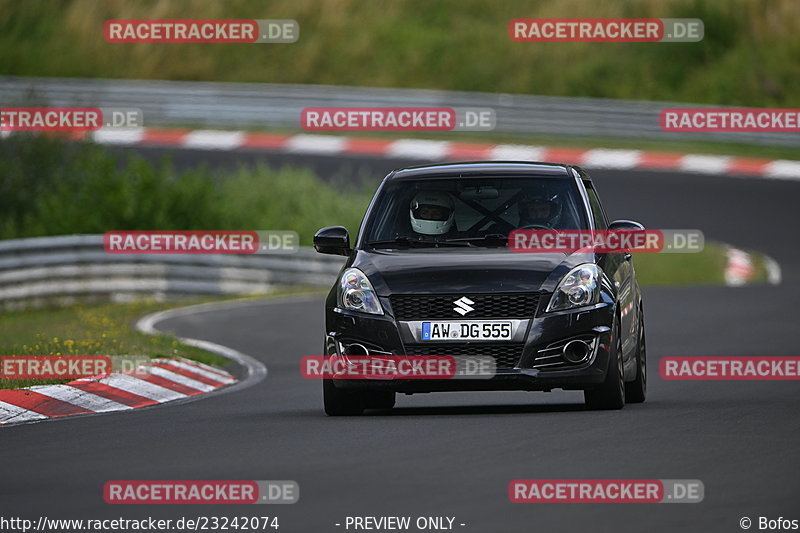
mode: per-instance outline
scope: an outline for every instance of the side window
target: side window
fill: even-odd
[[[605,230],[608,226],[603,211],[601,207],[596,193],[593,188],[587,186],[586,189],[593,217],[595,228],[599,230]]]

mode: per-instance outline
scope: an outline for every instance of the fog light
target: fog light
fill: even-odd
[[[571,363],[575,364],[583,362],[587,360],[591,353],[591,346],[583,340],[572,340],[565,345],[562,350],[562,355],[565,360]]]
[[[364,356],[369,355],[368,349],[361,344],[353,343],[345,346],[344,351],[344,355],[355,356]]]

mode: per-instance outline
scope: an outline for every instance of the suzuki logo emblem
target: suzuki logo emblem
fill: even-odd
[[[470,299],[466,297],[462,297],[453,302],[456,306],[453,310],[463,316],[472,311],[475,309],[469,305],[476,303]]]

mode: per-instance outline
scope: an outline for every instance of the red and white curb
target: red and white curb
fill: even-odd
[[[590,168],[669,170],[687,172],[744,176],[757,176],[776,179],[800,179],[800,161],[674,153],[651,151],[611,149],[584,149],[527,145],[456,142],[438,140],[404,139],[399,140],[310,134],[281,134],[235,131],[138,128],[121,130],[99,130],[91,134],[91,139],[99,144],[133,146],[164,146],[191,149],[222,150],[262,150],[315,155],[364,155],[384,157],[435,160],[500,160],[545,161],[576,164]],[[84,139],[84,134],[74,134],[71,138]]]
[[[264,364],[251,356],[225,346],[204,340],[173,336],[179,342],[217,354],[237,364],[243,371],[238,379],[224,370],[183,358],[161,358],[152,360],[132,373],[115,373],[94,378],[79,379],[63,385],[47,385],[0,391],[0,425],[13,425],[38,422],[71,416],[129,411],[133,409],[171,403],[182,403],[215,395],[237,391],[255,385],[267,377],[267,369]],[[195,305],[157,312],[141,318],[135,328],[145,334],[162,335],[155,327],[160,321],[206,312],[218,311],[245,305],[264,305],[263,301],[244,299]],[[275,298],[269,304],[281,304],[290,298]]]
[[[726,285],[731,286],[741,286],[749,284],[754,278],[756,271],[751,255],[744,251],[731,247],[726,250],[727,260],[724,276]],[[773,285],[778,285],[781,281],[781,271],[780,267],[776,261],[769,257],[765,256],[764,261],[768,282]]]
[[[62,385],[43,385],[17,389],[0,390],[0,425],[70,416],[128,410],[167,402],[207,393],[236,382],[236,378],[226,371],[201,363],[183,358],[169,359],[159,357],[129,373],[112,373],[107,375],[78,379]]]
[[[740,286],[745,284],[751,280],[755,273],[755,268],[749,254],[741,250],[733,248],[729,248],[726,253],[727,257],[727,262],[725,270],[725,279],[726,285],[733,286]]]

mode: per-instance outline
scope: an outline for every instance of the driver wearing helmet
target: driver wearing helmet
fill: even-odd
[[[519,227],[523,228],[531,226],[544,227],[552,229],[556,229],[561,215],[561,204],[558,195],[549,196],[542,193],[525,194],[518,203],[519,217]]]
[[[454,202],[452,197],[449,193],[441,191],[420,191],[413,197],[410,207],[410,220],[412,228],[416,233],[429,236],[443,235],[448,233],[454,228]]]

